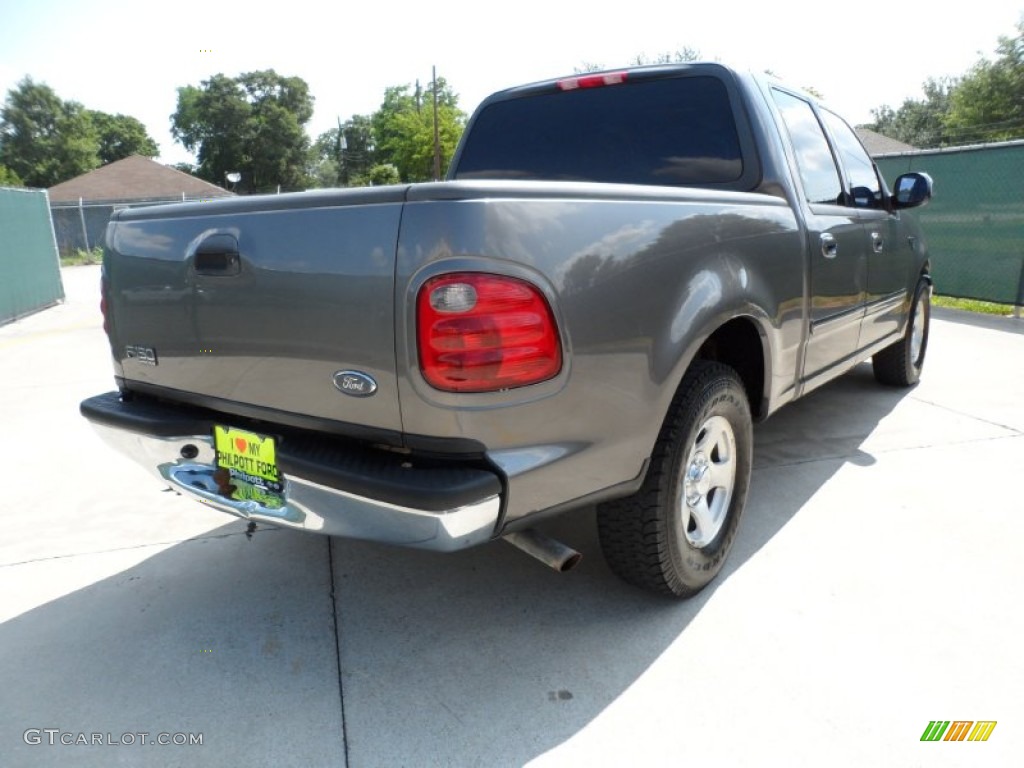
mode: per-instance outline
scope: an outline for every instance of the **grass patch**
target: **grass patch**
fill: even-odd
[[[76,249],[73,255],[61,255],[60,260],[61,267],[84,265],[93,265],[102,263],[102,259],[103,251],[102,247],[97,246],[90,250],[82,249]]]
[[[1014,309],[1013,305],[989,302],[972,299],[965,299],[942,296],[932,296],[932,305],[942,307],[992,315],[1007,316],[1012,314]]]

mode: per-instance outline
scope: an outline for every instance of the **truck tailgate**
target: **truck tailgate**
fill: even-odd
[[[189,400],[214,407],[229,402],[400,433],[394,338],[394,275],[396,247],[405,188],[267,196],[124,211],[110,224],[104,267],[113,354],[127,389],[160,388],[161,394],[188,393]]]

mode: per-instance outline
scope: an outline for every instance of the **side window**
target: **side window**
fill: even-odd
[[[821,109],[824,120],[835,141],[844,166],[848,172],[853,195],[853,204],[858,207],[883,208],[882,189],[873,163],[861,144],[855,133],[844,120],[828,110]]]
[[[808,202],[841,205],[844,201],[843,185],[826,137],[809,103],[787,93],[773,89],[773,95],[789,134],[797,157],[797,162]]]

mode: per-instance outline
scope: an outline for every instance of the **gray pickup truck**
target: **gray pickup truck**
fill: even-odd
[[[549,515],[596,504],[600,543],[610,567],[628,582],[666,595],[691,596],[716,576],[732,546],[747,496],[752,456],[752,423],[870,357],[880,382],[903,387],[918,382],[927,344],[931,287],[925,241],[908,209],[929,201],[932,183],[926,174],[901,175],[890,192],[847,122],[800,91],[716,64],[690,64],[578,75],[498,92],[474,112],[445,182],[253,197],[120,211],[108,226],[101,299],[118,390],[83,401],[81,411],[108,441],[183,495],[254,522],[447,552],[503,538],[562,570],[576,563],[578,554],[533,527]]]

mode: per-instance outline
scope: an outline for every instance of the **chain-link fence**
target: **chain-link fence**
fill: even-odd
[[[33,190],[0,188],[0,314],[0,324],[51,305],[64,298],[64,294],[45,190]]]
[[[220,198],[183,195],[171,198],[116,201],[105,201],[52,202],[50,206],[54,230],[59,252],[61,257],[74,256],[78,250],[89,250],[104,245],[106,228],[111,216],[115,211],[125,208],[186,202],[207,201]],[[297,190],[287,189],[277,186],[259,194],[281,194]]]
[[[936,181],[933,201],[918,212],[928,242],[936,294],[1020,305],[1024,304],[1024,140],[999,144],[878,156],[876,160],[883,175],[890,184],[899,174],[911,171],[925,171]]]
[[[187,197],[183,196],[171,199],[117,202],[103,202],[51,203],[50,207],[57,246],[61,257],[73,256],[79,250],[87,250],[103,246],[107,225],[113,212],[128,207],[146,206],[188,201],[205,200],[210,198]]]

